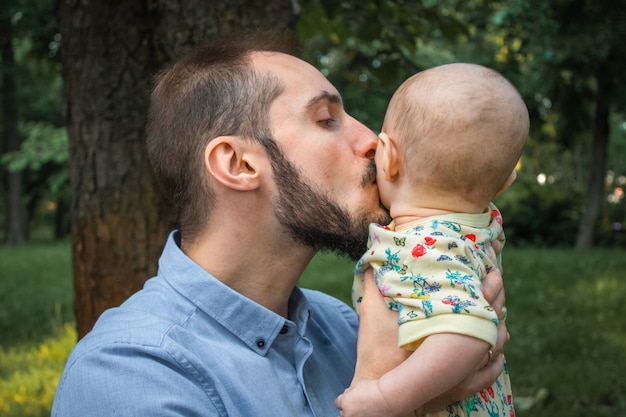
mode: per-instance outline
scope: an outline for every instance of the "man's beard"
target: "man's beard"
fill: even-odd
[[[277,146],[273,139],[266,139],[262,142],[272,163],[274,177],[278,190],[278,197],[275,202],[276,215],[280,223],[287,229],[294,240],[317,250],[329,250],[341,255],[345,255],[354,260],[358,260],[366,249],[368,230],[369,223],[387,224],[390,219],[387,215],[360,211],[353,216],[344,208],[340,207],[331,197],[317,186],[306,181],[295,166],[287,159]],[[360,185],[364,188],[373,182],[376,172],[373,159],[364,175]]]

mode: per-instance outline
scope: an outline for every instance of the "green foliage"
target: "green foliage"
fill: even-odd
[[[9,0],[5,3],[10,14],[14,30],[14,36],[18,39],[31,39],[33,46],[32,50],[33,57],[38,58],[48,55],[51,57],[55,57],[58,46],[53,43],[54,35],[58,32],[57,23],[54,17],[54,2],[49,0]]]
[[[515,246],[534,246],[547,247],[552,246],[571,247],[575,240],[583,210],[583,181],[576,172],[576,154],[555,141],[539,141],[535,135],[528,139],[524,153],[518,166],[517,179],[507,191],[495,199],[495,203],[503,213],[508,244]]]
[[[15,40],[15,57],[17,69],[16,78],[18,101],[17,105],[20,121],[45,121],[57,126],[63,126],[63,112],[61,66],[55,57],[49,55],[53,52],[46,49],[42,50],[41,45],[36,44],[31,36]],[[53,45],[55,35],[50,34],[49,43]]]
[[[585,182],[594,169],[605,170],[604,166],[591,166],[592,143],[599,138],[593,136],[595,126],[601,126],[604,121],[597,112],[600,103],[606,103],[611,113],[610,137],[607,167],[616,171],[616,175],[624,175],[624,150],[620,148],[619,143],[624,143],[623,130],[617,120],[624,120],[622,112],[626,95],[626,83],[621,75],[626,71],[626,44],[622,41],[626,35],[626,10],[620,3],[609,0],[550,1],[540,0],[513,0],[500,3],[499,9],[487,23],[481,26],[485,38],[497,45],[496,60],[503,71],[510,77],[523,93],[530,110],[534,137],[538,141],[554,141],[560,144],[564,151],[575,151],[580,156],[571,162],[576,165],[573,173],[578,181]]]
[[[5,12],[10,14],[14,38],[13,42],[14,56],[16,67],[15,75],[17,88],[17,107],[19,115],[21,121],[46,121],[57,126],[63,125],[63,106],[61,92],[62,84],[60,64],[56,56],[60,43],[60,36],[57,29],[57,23],[54,17],[53,2],[46,0],[9,0]]]
[[[566,224],[548,229],[556,234],[544,239],[541,235],[533,241],[552,242],[558,244],[573,243],[572,233],[577,233],[579,226],[572,223],[581,216],[585,185],[591,171],[592,136],[599,76],[611,77],[613,87],[611,97],[612,124],[607,165],[617,177],[625,175],[625,118],[619,111],[623,108],[626,84],[620,75],[625,69],[624,21],[626,9],[609,0],[595,1],[588,0],[557,2],[516,0],[507,1],[460,0],[432,1],[354,1],[306,0],[303,4],[303,13],[298,26],[299,35],[307,43],[307,59],[321,69],[343,94],[346,110],[377,132],[380,128],[387,103],[396,87],[406,78],[421,69],[453,61],[475,62],[498,70],[515,84],[524,97],[531,116],[531,135],[524,159],[533,180],[525,183],[531,187],[526,193],[505,197],[515,206],[539,200],[542,204],[534,206],[533,216],[517,217],[529,209],[511,210],[516,230],[529,230],[521,241],[532,241],[529,234],[542,226],[562,219]],[[538,188],[534,179],[540,173],[557,180],[548,187]],[[624,211],[613,213],[624,206],[605,204],[604,209],[617,219],[624,219]],[[599,231],[601,235],[614,220],[603,220]],[[567,207],[563,214],[554,212]]]
[[[410,75],[437,62],[451,59],[446,50],[424,47],[427,41],[454,42],[460,37],[467,35],[467,26],[457,18],[450,7],[441,7],[435,1],[348,1],[308,0],[303,3],[303,13],[299,20],[297,30],[306,47],[305,57],[322,71],[342,93],[346,108],[356,118],[377,131],[380,127],[388,101],[396,87]]]
[[[533,165],[533,177],[540,173],[559,178],[557,184],[567,196],[579,196],[589,171],[591,132],[594,106],[592,99],[597,89],[597,70],[607,68],[613,81],[611,137],[608,166],[617,177],[625,175],[626,157],[626,118],[621,110],[626,102],[626,82],[620,76],[626,69],[623,17],[626,11],[619,2],[582,0],[576,1],[515,0],[499,1],[469,0],[422,1],[404,0],[375,0],[363,1],[303,0],[297,31],[305,46],[305,57],[327,75],[341,92],[348,112],[377,132],[380,128],[388,101],[396,87],[406,78],[419,70],[452,61],[466,61],[480,63],[497,69],[513,82],[522,93],[531,113],[532,134],[529,143],[534,149],[527,154],[525,163]],[[1,159],[15,168],[24,168],[26,212],[36,227],[39,221],[51,221],[51,215],[40,208],[49,200],[66,207],[69,200],[67,161],[59,159],[65,152],[59,132],[51,133],[63,124],[62,80],[57,54],[61,42],[52,8],[54,3],[47,1],[10,0],[6,6],[14,28],[20,127],[26,146],[30,146],[32,135],[41,138],[35,149]],[[622,219],[626,215],[623,210],[613,214],[620,206],[605,207],[613,217]],[[0,206],[0,221],[5,217]],[[34,150],[43,152],[40,158]]]
[[[510,189],[500,196],[496,198],[495,203],[503,214],[508,245],[515,246],[554,247],[571,247],[575,241],[582,210],[582,195],[570,189],[547,183],[541,186],[537,181],[519,179]]]
[[[0,155],[1,181],[6,168],[22,171],[21,205],[28,223],[27,229],[38,227],[40,222],[49,222],[54,217],[46,215],[44,205],[51,201],[53,205],[65,206],[69,200],[69,191],[67,155],[67,141],[62,127],[64,123],[63,111],[61,67],[56,55],[60,44],[52,2],[47,0],[9,0],[2,11],[10,17],[13,36],[12,42],[15,65],[14,71],[16,90],[15,103],[5,103],[17,110],[19,133],[25,148],[17,154],[7,155]],[[57,235],[62,236],[68,233],[63,217],[59,212],[57,223]],[[5,213],[6,209],[3,204],[0,207],[0,221],[3,225],[7,221]],[[4,190],[0,188],[0,197],[3,197]],[[6,198],[1,198],[1,202],[6,202]],[[7,227],[0,227],[3,232]]]
[[[0,157],[0,161],[10,171],[30,171],[35,175],[43,171],[43,179],[48,186],[50,193],[49,198],[58,198],[61,193],[65,192],[69,184],[69,177],[67,168],[68,158],[68,141],[66,129],[57,127],[47,122],[42,121],[38,122],[28,122],[23,124],[20,129],[25,137],[19,151],[9,152]]]
[[[503,36],[502,48],[512,49],[513,42],[518,42],[517,57],[524,56],[524,62],[521,66],[529,76],[524,84],[527,92],[549,99],[550,107],[541,109],[541,114],[551,111],[563,115],[559,120],[560,139],[567,144],[571,144],[573,139],[581,140],[580,134],[588,135],[594,119],[594,101],[597,91],[599,77],[608,78],[613,87],[609,99],[612,104],[622,102],[626,84],[620,75],[626,70],[626,51],[623,40],[626,35],[626,27],[622,24],[626,18],[626,10],[616,2],[609,0],[586,0],[562,2],[549,2],[542,0],[515,0],[504,2],[495,19],[495,29]]]
[[[614,170],[619,167],[626,167],[626,111],[622,111],[620,112],[613,113],[611,123],[611,137],[612,149],[616,155],[610,160],[616,164],[609,167]]]
[[[65,128],[59,128],[47,122],[38,121],[40,122],[28,122],[23,124],[20,129],[25,137],[20,151],[11,152],[4,155],[2,159],[7,164],[7,168],[11,171],[15,171],[29,169],[34,171],[38,170],[47,163],[53,163],[62,164],[67,163],[68,157],[68,143],[67,134]]]

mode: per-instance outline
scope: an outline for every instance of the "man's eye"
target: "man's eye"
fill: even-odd
[[[332,127],[332,125],[337,121],[333,118],[328,118],[326,119],[320,120],[318,123],[322,124],[325,127]]]

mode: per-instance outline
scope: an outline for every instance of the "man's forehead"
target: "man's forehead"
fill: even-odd
[[[284,53],[264,51],[257,51],[250,54],[253,67],[260,72],[265,72],[278,78],[288,92],[290,90],[297,91],[299,94],[310,95],[311,98],[326,94],[331,101],[336,101],[336,98],[340,98],[338,93],[334,86],[328,81],[320,71],[310,64],[296,57]]]
[[[280,68],[293,69],[309,65],[308,63],[294,56],[279,52],[269,51],[254,51],[249,54],[254,67],[259,70],[271,71],[271,72],[279,70]]]

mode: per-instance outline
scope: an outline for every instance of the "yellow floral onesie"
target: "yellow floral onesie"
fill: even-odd
[[[499,260],[488,242],[498,239],[504,242],[501,214],[492,203],[486,212],[479,214],[458,213],[422,219],[397,232],[393,222],[388,226],[370,225],[367,251],[357,263],[352,294],[354,306],[358,313],[363,290],[363,274],[371,265],[379,289],[391,309],[399,311],[399,346],[414,351],[427,336],[438,333],[455,333],[476,337],[494,346],[497,338],[497,315],[483,296],[481,280],[491,270],[498,269]],[[505,370],[492,386],[473,396],[453,404],[435,415],[442,417],[514,417],[514,411],[508,369],[505,363]]]

